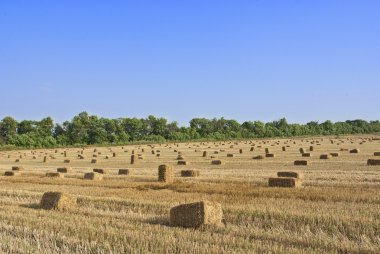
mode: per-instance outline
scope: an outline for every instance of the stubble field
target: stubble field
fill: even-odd
[[[338,138],[275,139],[262,140],[141,145],[110,147],[65,148],[45,150],[0,151],[0,250],[5,253],[380,253],[380,166],[367,166],[367,158],[379,159],[373,152],[380,152],[380,140],[370,135]],[[172,206],[201,200],[215,201],[222,205],[224,216],[224,225],[218,227],[208,226],[197,229],[189,229],[169,226],[169,210]],[[61,191],[77,198],[77,207],[66,211],[55,211],[40,209],[39,203],[43,193],[49,191]],[[303,174],[302,188],[288,188],[268,187],[268,177],[275,177],[277,171],[297,171]],[[157,183],[157,167],[162,164],[172,165],[174,170],[174,183]],[[102,181],[83,180],[84,173],[91,172],[95,168],[108,170]],[[57,168],[72,166],[72,171],[59,178],[45,177],[46,172],[56,172]],[[180,171],[184,169],[196,169],[200,171],[200,177],[180,177]],[[24,166],[18,176],[4,176],[5,171],[10,171],[13,166]],[[133,175],[118,175],[118,169],[133,169]],[[306,160],[312,164],[305,166],[294,166],[294,160]],[[324,160],[320,159],[320,154],[328,154],[336,152],[340,155]],[[303,148],[308,153],[312,145],[311,157],[303,157],[298,149]],[[176,165],[179,152],[188,165]],[[222,159],[225,165],[210,165],[213,159]],[[269,148],[275,158],[265,158],[265,148]],[[132,150],[135,155],[137,163],[130,165]],[[262,154],[264,159],[258,161],[252,158]],[[349,153],[354,148],[360,149],[360,153]],[[207,151],[207,156],[203,157],[203,151]],[[90,163],[95,158],[98,163]],[[137,159],[139,153],[143,159]],[[231,153],[235,157],[226,157]]]

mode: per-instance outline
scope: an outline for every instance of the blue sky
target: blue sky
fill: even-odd
[[[34,1],[2,0],[0,4],[0,118],[9,115],[18,119],[40,119],[49,115],[58,122],[70,119],[81,111],[106,117],[145,117],[151,114],[178,121],[181,125],[187,125],[190,119],[196,117],[223,117],[240,121],[251,120],[271,121],[285,116],[289,122],[360,119],[371,120],[380,119],[378,111],[380,107],[380,1],[375,0],[285,1],[230,1],[224,0],[158,1]]]

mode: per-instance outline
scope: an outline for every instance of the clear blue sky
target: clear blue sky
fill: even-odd
[[[18,119],[40,119],[49,115],[58,122],[70,119],[81,111],[106,117],[145,117],[151,114],[178,121],[181,125],[187,125],[190,119],[196,117],[219,117],[232,118],[239,121],[254,120],[271,121],[285,116],[289,122],[304,123],[313,120],[321,122],[327,119],[335,121],[360,118],[367,120],[380,119],[380,0],[279,1],[208,0],[168,1],[35,1],[1,0],[0,7],[0,118],[10,115]]]

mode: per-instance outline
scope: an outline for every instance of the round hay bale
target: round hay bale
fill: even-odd
[[[92,164],[96,164],[98,162],[97,159],[92,159],[91,162]]]
[[[203,225],[213,225],[218,226],[222,225],[223,215],[222,207],[219,203],[206,201],[199,202],[179,205],[170,209],[170,225],[176,227],[195,228],[195,229],[200,227]]]
[[[286,147],[284,145],[282,148],[282,151],[286,151]]]
[[[271,153],[266,153],[265,157],[272,158],[276,157],[275,156],[275,154]]]
[[[243,149],[239,149],[239,153],[242,154],[243,153]]]
[[[380,156],[380,152],[374,152],[374,156]]]
[[[89,173],[85,173],[84,175],[84,179],[87,180],[101,180],[103,179],[103,175],[95,172],[91,172]]]
[[[207,151],[203,151],[203,153],[202,157],[207,157]]]
[[[227,154],[227,157],[235,157],[235,155],[233,154]]]
[[[181,176],[184,177],[198,177],[200,174],[199,170],[181,170]]]
[[[341,155],[337,152],[333,152],[329,154],[333,157],[338,157]]]
[[[70,163],[72,161],[68,159],[66,159],[65,158],[64,163]]]
[[[264,156],[260,155],[253,157],[254,160],[260,160],[264,159]]]
[[[270,149],[269,148],[265,148],[265,152],[266,154],[270,153]]]
[[[48,192],[44,193],[40,202],[40,206],[42,209],[53,210],[68,210],[74,208],[76,205],[76,199],[68,195],[61,192]]]
[[[314,147],[312,146],[310,146],[309,150],[312,151],[314,151]]]
[[[312,157],[312,154],[310,153],[302,153],[302,157]]]
[[[164,182],[168,183],[173,182],[173,170],[171,166],[167,165],[160,165],[158,168],[158,181],[160,182]]]

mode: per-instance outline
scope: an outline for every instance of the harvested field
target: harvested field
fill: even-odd
[[[38,150],[0,151],[0,238],[0,250],[4,253],[185,253],[191,250],[196,253],[380,253],[380,166],[367,166],[368,159],[376,159],[373,154],[380,149],[380,140],[374,140],[370,135],[334,138],[274,139],[240,141],[155,144],[155,149],[148,145],[130,145],[110,147],[67,148]],[[209,225],[198,227],[198,223],[188,224],[186,217],[174,223],[170,216],[170,209],[183,204],[193,204],[203,200],[220,203],[223,214],[223,225],[216,227]],[[77,200],[75,207],[64,205],[72,209],[54,210],[40,209],[40,201],[45,192],[61,192]],[[302,188],[280,188],[268,186],[268,179],[276,177],[281,171],[280,178],[302,175]],[[178,153],[173,150],[180,151],[182,155],[200,175],[196,177],[183,177],[182,172],[191,169],[177,164]],[[298,148],[312,146],[315,156],[307,158],[307,166],[296,166],[294,162],[302,159]],[[167,182],[157,182],[157,168],[162,164],[171,165],[171,174],[161,175],[172,179]],[[68,165],[63,163],[64,159],[70,160],[71,171],[64,173],[65,178],[46,177],[47,173],[52,173]],[[94,165],[90,162],[95,149],[103,155],[98,157],[96,167],[108,171],[105,175],[92,172]],[[264,155],[267,147],[277,157],[266,157],[262,160],[253,160],[253,156]],[[102,177],[101,181],[83,181],[84,174],[94,177]],[[320,160],[319,155],[339,153],[339,157],[333,156],[327,160]],[[189,216],[192,205],[179,212]],[[131,150],[136,152],[136,161],[131,165]],[[22,171],[10,170],[15,165],[23,167]],[[359,147],[361,152],[351,155],[350,151]],[[15,172],[15,177],[4,176],[5,172]],[[212,161],[221,159],[222,164],[213,166]],[[141,154],[144,159],[137,162],[137,154]],[[22,161],[14,163],[21,153]],[[232,158],[226,154],[238,154]],[[159,150],[159,158],[154,151]],[[98,159],[108,156],[108,160]],[[185,226],[197,228],[189,230]],[[209,155],[217,156],[213,160]]]

